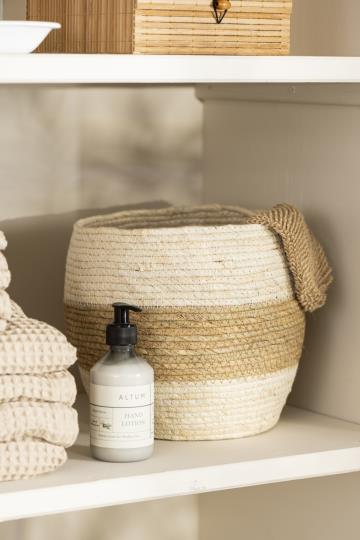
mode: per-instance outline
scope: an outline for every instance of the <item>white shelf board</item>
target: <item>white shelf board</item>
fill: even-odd
[[[24,481],[9,482],[0,484],[0,521],[4,521],[36,516],[192,494],[308,478],[360,471],[360,426],[288,406],[276,428],[266,433],[252,438],[226,441],[204,442],[175,442],[157,441],[154,456],[147,461],[129,464],[115,464],[99,462],[91,459],[89,452],[86,415],[81,413],[81,433],[77,443],[69,452],[69,459],[65,466],[54,473]],[[80,410],[87,411],[87,405],[83,395],[80,401]]]
[[[273,57],[215,56],[132,55],[66,55],[33,54],[29,55],[0,55],[0,84],[154,84],[269,83],[360,83],[360,57],[301,57],[295,56]]]

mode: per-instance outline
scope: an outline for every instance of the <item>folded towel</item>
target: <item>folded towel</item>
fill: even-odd
[[[0,405],[0,443],[14,441],[19,442],[28,438],[35,439],[65,447],[71,446],[76,440],[78,433],[78,427],[77,412],[72,408],[66,405],[57,403],[46,403],[35,401],[19,401]]]
[[[12,304],[9,296],[7,292],[1,289],[0,290],[0,320],[5,322],[10,320],[12,315]]]
[[[247,222],[265,225],[280,236],[289,268],[293,278],[295,293],[298,301],[305,311],[312,312],[322,307],[326,301],[328,289],[333,280],[332,270],[322,247],[306,224],[304,217],[299,210],[288,204],[280,204],[270,209],[253,215]]]
[[[64,335],[56,329],[45,323],[32,319],[27,318],[19,307],[13,302],[11,303],[12,313],[11,320],[9,321],[5,330],[0,334],[0,375],[27,374],[40,374],[49,373],[66,369],[76,361],[76,349],[69,343]]]
[[[76,386],[74,378],[68,371],[63,371],[40,375],[20,375],[4,375],[0,376],[0,404],[8,402],[27,400],[39,400],[45,402],[56,402],[66,404],[70,406],[74,403],[76,396]]]
[[[7,245],[7,241],[5,236],[3,232],[1,230],[0,233],[0,249],[1,251],[6,249]]]
[[[0,481],[8,481],[28,478],[37,475],[53,471],[65,463],[67,457],[66,452],[63,447],[39,441],[25,440],[26,441],[4,443],[0,444]]]
[[[11,275],[9,270],[7,261],[4,255],[0,252],[0,289],[4,289],[8,288],[9,285],[11,280]]]

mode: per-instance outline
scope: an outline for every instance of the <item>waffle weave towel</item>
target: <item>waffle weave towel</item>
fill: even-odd
[[[66,452],[63,447],[39,441],[26,440],[19,442],[0,443],[0,481],[6,481],[30,478],[30,477],[50,472],[55,470],[64,464],[66,460]]]
[[[7,245],[7,241],[5,235],[1,230],[0,232],[0,250],[2,251],[6,249]]]
[[[7,292],[1,289],[0,290],[0,321],[4,324],[0,328],[1,331],[5,329],[7,321],[11,318],[12,314],[12,307],[10,298]]]
[[[0,443],[7,442],[18,441],[19,442],[29,438],[55,444],[66,448],[72,445],[75,441],[78,434],[78,429],[77,412],[69,406],[58,403],[48,403],[32,401],[20,401],[0,405]]]
[[[76,360],[76,350],[73,346],[69,344],[65,336],[59,331],[47,324],[33,319],[27,318],[18,306],[12,301],[12,316],[5,330],[0,335],[0,375],[29,374],[44,374],[64,370],[71,366]]]
[[[8,295],[5,291],[8,287],[11,280],[11,276],[6,258],[2,252],[7,246],[7,242],[4,233],[0,230],[0,332],[3,332],[6,328],[12,312],[10,299]]]
[[[74,378],[68,371],[64,370],[63,371],[40,375],[34,374],[20,375],[6,375],[0,376],[0,404],[8,402],[27,400],[36,400],[46,402],[57,402],[72,406],[76,397],[76,386]]]
[[[0,287],[1,289],[5,289],[9,286],[11,279],[11,275],[9,270],[7,261],[4,255],[0,251]]]

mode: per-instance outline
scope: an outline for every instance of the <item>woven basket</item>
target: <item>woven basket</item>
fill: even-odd
[[[232,0],[228,2],[209,0],[75,0],[68,1],[50,0],[27,0],[27,15],[30,20],[53,20],[62,23],[62,30],[52,33],[39,50],[43,52],[96,53],[202,54],[255,55],[279,55],[288,54],[290,41],[290,19],[292,7],[292,0]]]
[[[157,438],[182,440],[221,439],[248,436],[270,429],[277,422],[293,383],[302,349],[305,325],[305,309],[312,310],[323,304],[331,275],[323,251],[309,232],[301,215],[294,209],[284,206],[269,213],[254,214],[234,207],[207,206],[197,208],[133,211],[81,220],[75,224],[68,254],[65,289],[65,310],[70,341],[78,348],[80,369],[84,384],[88,387],[90,367],[105,353],[105,326],[112,317],[111,303],[118,300],[139,304],[144,311],[133,316],[139,332],[138,352],[154,366],[156,385],[155,414],[155,433]]]

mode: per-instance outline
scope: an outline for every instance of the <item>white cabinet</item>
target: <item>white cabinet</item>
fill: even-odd
[[[193,494],[199,495],[191,507],[198,520],[197,539],[208,540],[216,538],[258,540],[265,538],[288,539],[358,539],[356,523],[360,498],[358,486],[360,479],[360,382],[359,351],[360,289],[358,277],[360,254],[359,181],[358,142],[360,138],[360,57],[312,57],[266,58],[44,55],[0,57],[0,84],[71,84],[134,85],[192,85],[203,104],[203,201],[266,207],[281,201],[294,203],[302,209],[327,250],[335,272],[335,280],[326,309],[309,317],[304,355],[290,402],[278,426],[271,432],[250,439],[209,443],[174,443],[158,442],[155,457],[147,462],[123,466],[91,462],[84,450],[87,446],[86,424],[66,466],[52,475],[24,482],[0,485],[0,519],[4,520]],[[338,54],[360,54],[356,25],[360,9],[359,2],[328,0],[297,0],[294,24],[294,50]],[[328,32],[321,25],[326,20]]]

